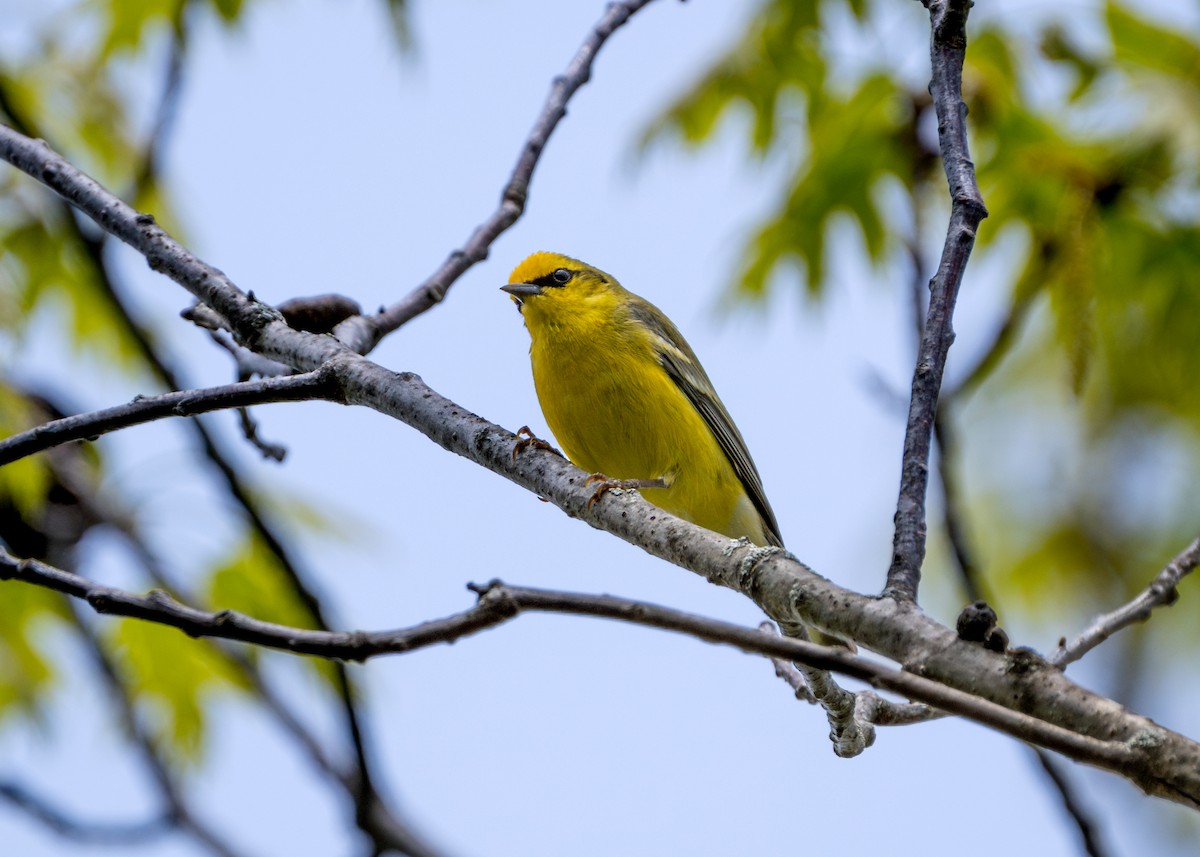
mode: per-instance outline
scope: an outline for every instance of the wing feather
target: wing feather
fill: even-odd
[[[702,418],[720,446],[749,498],[762,519],[767,536],[777,547],[783,544],[775,516],[766,497],[762,482],[744,440],[696,356],[679,331],[663,314],[650,304],[640,299],[635,299],[631,306],[634,317],[654,334],[661,365]]]

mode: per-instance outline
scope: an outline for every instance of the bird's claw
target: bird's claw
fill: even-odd
[[[608,492],[612,490],[638,490],[646,488],[663,488],[668,486],[665,479],[613,479],[602,473],[593,473],[586,478],[584,484],[588,485],[600,483],[589,500],[587,506],[588,510]]]
[[[599,483],[597,487],[587,503],[587,508],[590,510],[592,506],[602,498],[609,490],[624,488],[622,480],[613,480],[601,473],[593,473],[586,478],[584,484],[589,485]]]
[[[516,435],[518,439],[513,449],[512,455],[514,462],[519,454],[530,447],[547,451],[562,456],[561,452],[545,441],[535,436],[532,431],[528,426],[522,426],[517,430]]]

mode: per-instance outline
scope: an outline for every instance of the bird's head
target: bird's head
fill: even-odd
[[[613,295],[620,287],[611,276],[574,258],[551,252],[538,252],[529,256],[514,269],[507,285],[500,288],[509,293],[524,315],[529,307],[536,311],[550,313],[594,299]]]

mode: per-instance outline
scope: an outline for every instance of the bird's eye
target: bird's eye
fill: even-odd
[[[558,284],[562,285],[567,283],[572,277],[572,272],[564,268],[558,268],[552,274],[553,280]]]

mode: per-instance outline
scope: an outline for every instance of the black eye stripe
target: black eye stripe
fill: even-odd
[[[559,268],[551,272],[535,279],[530,282],[533,284],[545,288],[555,288],[562,287],[574,277],[575,272],[565,268]]]

